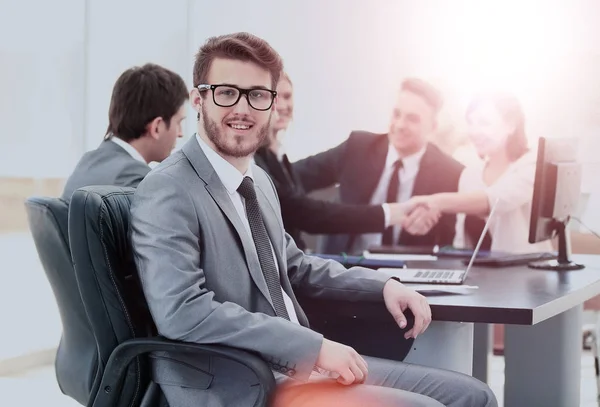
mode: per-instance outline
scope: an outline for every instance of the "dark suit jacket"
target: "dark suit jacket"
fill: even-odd
[[[126,151],[120,146],[109,140],[104,140],[97,149],[88,152],[84,154],[76,166],[73,172],[67,181],[61,198],[69,202],[74,191],[85,186],[98,185],[108,185],[130,187],[136,187],[147,174],[151,170],[149,166],[135,159]]]
[[[254,159],[257,165],[263,169],[273,180],[280,202],[285,230],[290,234],[300,249],[305,250],[305,244],[301,238],[301,231],[315,234],[366,233],[383,232],[385,225],[384,210],[378,205],[357,205],[323,201],[308,197],[287,156],[280,162],[272,151],[266,148],[262,148],[256,152]]]
[[[339,194],[341,202],[351,204],[368,204],[384,170],[389,143],[387,134],[377,134],[360,131],[355,131],[340,145],[324,152],[293,163],[293,168],[307,191],[324,188],[339,183]],[[436,146],[430,143],[421,161],[420,166],[414,185],[412,195],[428,195],[441,192],[457,192],[460,175],[464,166],[444,153]],[[455,233],[456,215],[443,215],[438,223],[427,235],[415,236],[403,231],[399,238],[399,245],[421,246],[452,245]],[[338,235],[327,237],[326,252],[334,254],[351,251],[355,235]]]

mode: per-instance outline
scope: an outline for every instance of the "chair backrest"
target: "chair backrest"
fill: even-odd
[[[59,198],[33,197],[26,200],[25,205],[30,228],[39,257],[57,303],[62,325],[62,334],[55,362],[56,376],[61,391],[82,404],[87,404],[94,379],[94,373],[98,362],[96,344],[79,292],[68,242],[68,204]]]
[[[133,259],[128,235],[130,212],[130,201],[134,192],[133,188],[105,186],[93,186],[79,189],[72,195],[69,211],[69,234],[71,251],[81,297],[96,339],[100,362],[97,373],[101,376],[112,351],[121,343],[132,338],[156,335],[156,331],[146,303]],[[130,407],[139,405],[150,382],[146,357],[140,357],[130,366],[121,389],[118,406]],[[94,398],[99,389],[94,387],[91,397]]]

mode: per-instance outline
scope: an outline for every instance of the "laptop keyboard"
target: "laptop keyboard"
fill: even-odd
[[[426,278],[445,279],[450,277],[457,271],[455,270],[420,270],[415,273],[414,277],[419,278]]]

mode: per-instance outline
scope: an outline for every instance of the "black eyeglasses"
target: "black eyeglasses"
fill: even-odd
[[[213,98],[214,103],[218,106],[225,107],[231,107],[238,103],[242,95],[246,95],[247,100],[249,104],[254,110],[265,111],[270,109],[277,94],[277,92],[272,90],[260,88],[246,89],[242,89],[232,85],[217,85],[201,84],[196,87],[200,91],[212,90]]]

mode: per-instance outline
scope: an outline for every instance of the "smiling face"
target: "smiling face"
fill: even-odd
[[[425,146],[428,138],[435,129],[436,125],[435,114],[434,110],[423,97],[411,91],[404,90],[399,93],[390,123],[388,137],[391,143],[396,149],[400,155],[404,156],[416,153]]]
[[[494,105],[490,102],[482,102],[475,106],[469,113],[467,117],[468,127],[468,134],[480,156],[491,156],[506,148],[508,138],[515,130],[515,125],[508,120],[506,120]]]
[[[253,108],[249,105],[246,96],[242,95],[237,104],[230,107],[223,107],[215,104],[212,90],[203,91],[202,97],[195,88],[191,93],[192,104],[197,111],[201,112],[201,116],[198,131],[205,141],[224,158],[230,157],[235,158],[249,157],[264,143],[269,133],[272,113],[276,103],[267,111],[260,111]],[[207,83],[213,85],[228,84],[243,89],[259,88],[271,89],[272,78],[269,71],[252,62],[231,59],[215,58],[212,63],[207,78]],[[214,92],[220,92],[217,88]]]

